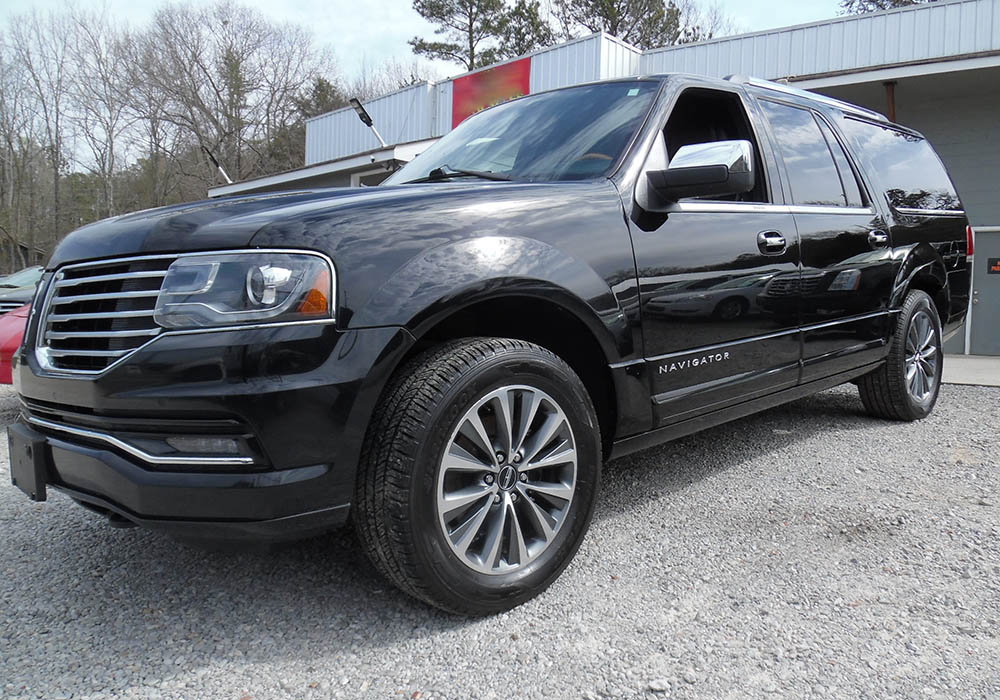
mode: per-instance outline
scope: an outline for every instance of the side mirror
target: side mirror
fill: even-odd
[[[690,197],[724,196],[749,192],[754,188],[755,180],[753,169],[753,146],[748,140],[730,140],[682,146],[670,161],[666,170],[655,170],[646,172],[649,185],[664,201],[673,202]]]

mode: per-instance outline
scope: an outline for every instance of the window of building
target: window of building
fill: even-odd
[[[672,158],[681,147],[686,145],[729,140],[747,140],[752,144],[754,152],[755,187],[752,191],[726,197],[712,198],[717,200],[762,203],[769,202],[764,169],[759,147],[740,97],[735,93],[698,88],[694,88],[683,91],[671,112],[664,130],[664,136],[668,158]]]
[[[762,99],[761,105],[771,125],[779,151],[784,162],[793,203],[799,205],[847,206],[848,201],[839,172],[830,149],[811,110]]]
[[[875,172],[887,194],[890,204],[895,207],[929,210],[961,210],[961,204],[953,185],[943,165],[927,141],[919,136],[854,118],[845,118],[843,128],[871,169]]]

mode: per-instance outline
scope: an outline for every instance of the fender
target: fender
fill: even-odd
[[[482,301],[511,296],[534,297],[555,302],[583,322],[596,338],[608,362],[613,363],[636,353],[626,313],[610,286],[595,270],[566,252],[540,240],[507,236],[481,236],[441,245],[421,253],[395,272],[373,295],[351,321],[355,326],[394,325],[404,327],[418,338],[434,325],[461,309]]]
[[[944,296],[944,309],[950,308],[950,291],[946,266],[938,251],[928,243],[922,242],[913,245],[897,248],[894,254],[902,259],[895,281],[889,304],[890,309],[901,309],[904,300],[916,280],[930,280]],[[941,322],[948,322],[944,317]]]

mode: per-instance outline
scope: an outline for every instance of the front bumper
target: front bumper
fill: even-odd
[[[16,373],[24,407],[20,421],[11,427],[12,473],[18,450],[34,445],[33,466],[45,487],[53,487],[92,507],[143,526],[159,528],[185,538],[275,540],[306,536],[340,524],[348,514],[363,437],[383,385],[413,339],[400,327],[339,331],[331,324],[303,324],[187,334],[165,334],[96,378],[49,374],[38,367],[30,352],[22,355]],[[179,455],[176,465],[161,457],[155,464],[144,460],[128,446],[156,444],[154,438],[196,427],[215,431],[234,424],[245,438],[252,465],[197,465]],[[89,432],[123,439],[126,445],[88,437]]]

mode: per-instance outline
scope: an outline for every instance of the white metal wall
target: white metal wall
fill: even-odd
[[[717,77],[740,74],[770,79],[821,74],[921,61],[1000,50],[1000,0],[940,0],[903,9],[850,17],[701,43],[647,51],[640,58],[640,68],[643,73],[685,72]]]
[[[428,138],[432,132],[432,121],[435,115],[432,105],[434,84],[422,83],[364,103],[366,108],[383,138],[391,145]],[[371,130],[362,123],[352,108],[348,107],[309,120],[306,125],[306,166],[317,163],[378,148],[380,145]]]
[[[607,35],[595,34],[531,54],[530,89],[532,93],[589,81],[636,74],[638,70],[639,50]],[[426,83],[402,90],[364,103],[386,143],[395,144],[441,136],[451,130],[453,79],[435,83]],[[306,127],[306,166],[378,148],[379,144],[370,130],[361,123],[352,108],[345,108],[308,120]]]

